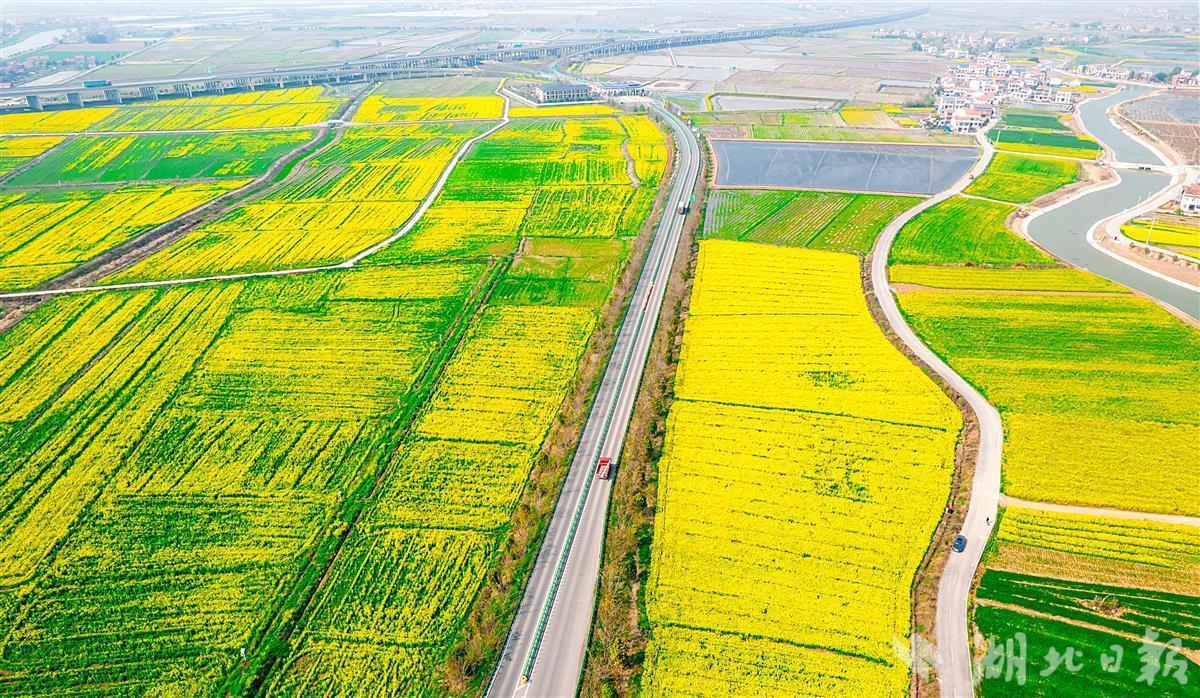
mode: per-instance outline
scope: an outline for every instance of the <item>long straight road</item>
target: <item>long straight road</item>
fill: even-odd
[[[686,218],[675,213],[680,205],[689,203],[700,173],[700,147],[689,127],[672,114],[659,110],[675,135],[678,157],[669,196],[572,463],[487,695],[494,698],[527,697],[568,697],[576,695],[591,627],[612,481],[594,477],[599,457],[606,456],[617,466],[674,259]]]

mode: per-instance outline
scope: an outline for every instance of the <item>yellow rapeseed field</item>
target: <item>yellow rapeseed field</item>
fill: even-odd
[[[1009,505],[1004,509],[996,535],[996,543],[986,559],[987,567],[1031,575],[1157,590],[1193,596],[1200,585],[1200,528],[1176,524],[1044,511]]]
[[[43,133],[68,133],[85,131],[98,122],[112,114],[116,110],[112,106],[59,111],[41,112],[28,112],[0,115],[0,134]]]
[[[420,121],[483,119],[499,119],[503,111],[503,98],[496,96],[469,96],[426,98],[386,97],[371,95],[365,99],[353,117],[353,121],[369,123]]]
[[[859,278],[859,258],[846,254],[716,240],[702,242],[660,476],[648,602],[653,638],[647,652],[646,694],[906,695],[909,672],[892,643],[907,642],[910,624],[909,586],[946,499],[961,417],[943,393],[887,341],[869,314]]]
[[[58,136],[33,136],[20,138],[0,138],[0,175],[6,174],[30,159],[61,143],[64,139]]]
[[[286,185],[272,190],[269,195],[241,206],[190,234],[178,243],[111,278],[111,282],[170,278],[338,263],[393,233],[411,216],[463,142],[483,129],[483,125],[432,124],[417,126],[399,126],[348,130],[340,140],[313,160]]]
[[[17,198],[9,197],[0,208],[0,289],[15,290],[30,287],[51,278],[155,225],[161,224],[248,182],[244,179],[180,185],[141,185],[122,187],[111,191],[75,190],[64,193],[28,193]]]
[[[257,128],[287,127],[314,124],[326,119],[343,100],[326,95],[320,86],[214,96],[163,100],[131,104],[112,109],[95,125],[94,130],[128,131]]]
[[[31,137],[10,138],[0,139],[0,160],[12,158],[25,158],[34,157],[62,142],[64,138],[60,136],[29,136]]]

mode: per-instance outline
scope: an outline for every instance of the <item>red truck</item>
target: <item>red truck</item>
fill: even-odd
[[[608,457],[600,457],[598,464],[596,474],[601,479],[610,479],[611,475],[611,459]]]

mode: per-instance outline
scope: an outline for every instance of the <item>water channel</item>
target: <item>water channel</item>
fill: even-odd
[[[1032,239],[1056,256],[1106,278],[1156,298],[1194,317],[1200,318],[1200,294],[1151,274],[1107,255],[1089,244],[1086,238],[1088,230],[1097,222],[1131,207],[1166,187],[1172,179],[1169,175],[1153,172],[1119,170],[1120,183],[1116,186],[1092,192],[1030,220],[1027,231]],[[1167,164],[1111,122],[1105,111],[1113,104],[1149,92],[1151,88],[1127,87],[1113,95],[1081,104],[1079,109],[1080,117],[1086,129],[1111,150],[1117,161],[1154,165]]]

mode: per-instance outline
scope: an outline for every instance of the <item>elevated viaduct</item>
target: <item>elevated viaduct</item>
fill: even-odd
[[[802,34],[897,21],[917,16],[927,11],[927,6],[894,13],[811,23],[699,33],[673,34],[618,40],[567,42],[470,51],[435,53],[237,72],[215,75],[149,79],[93,85],[69,84],[9,88],[0,91],[0,98],[25,99],[29,109],[41,110],[51,105],[64,108],[79,108],[87,105],[118,104],[128,100],[153,100],[162,97],[185,97],[279,88],[380,80],[420,76],[438,71],[468,68],[491,62],[509,62],[563,58],[582,60],[602,56],[651,51],[677,47],[758,39],[776,35]]]

